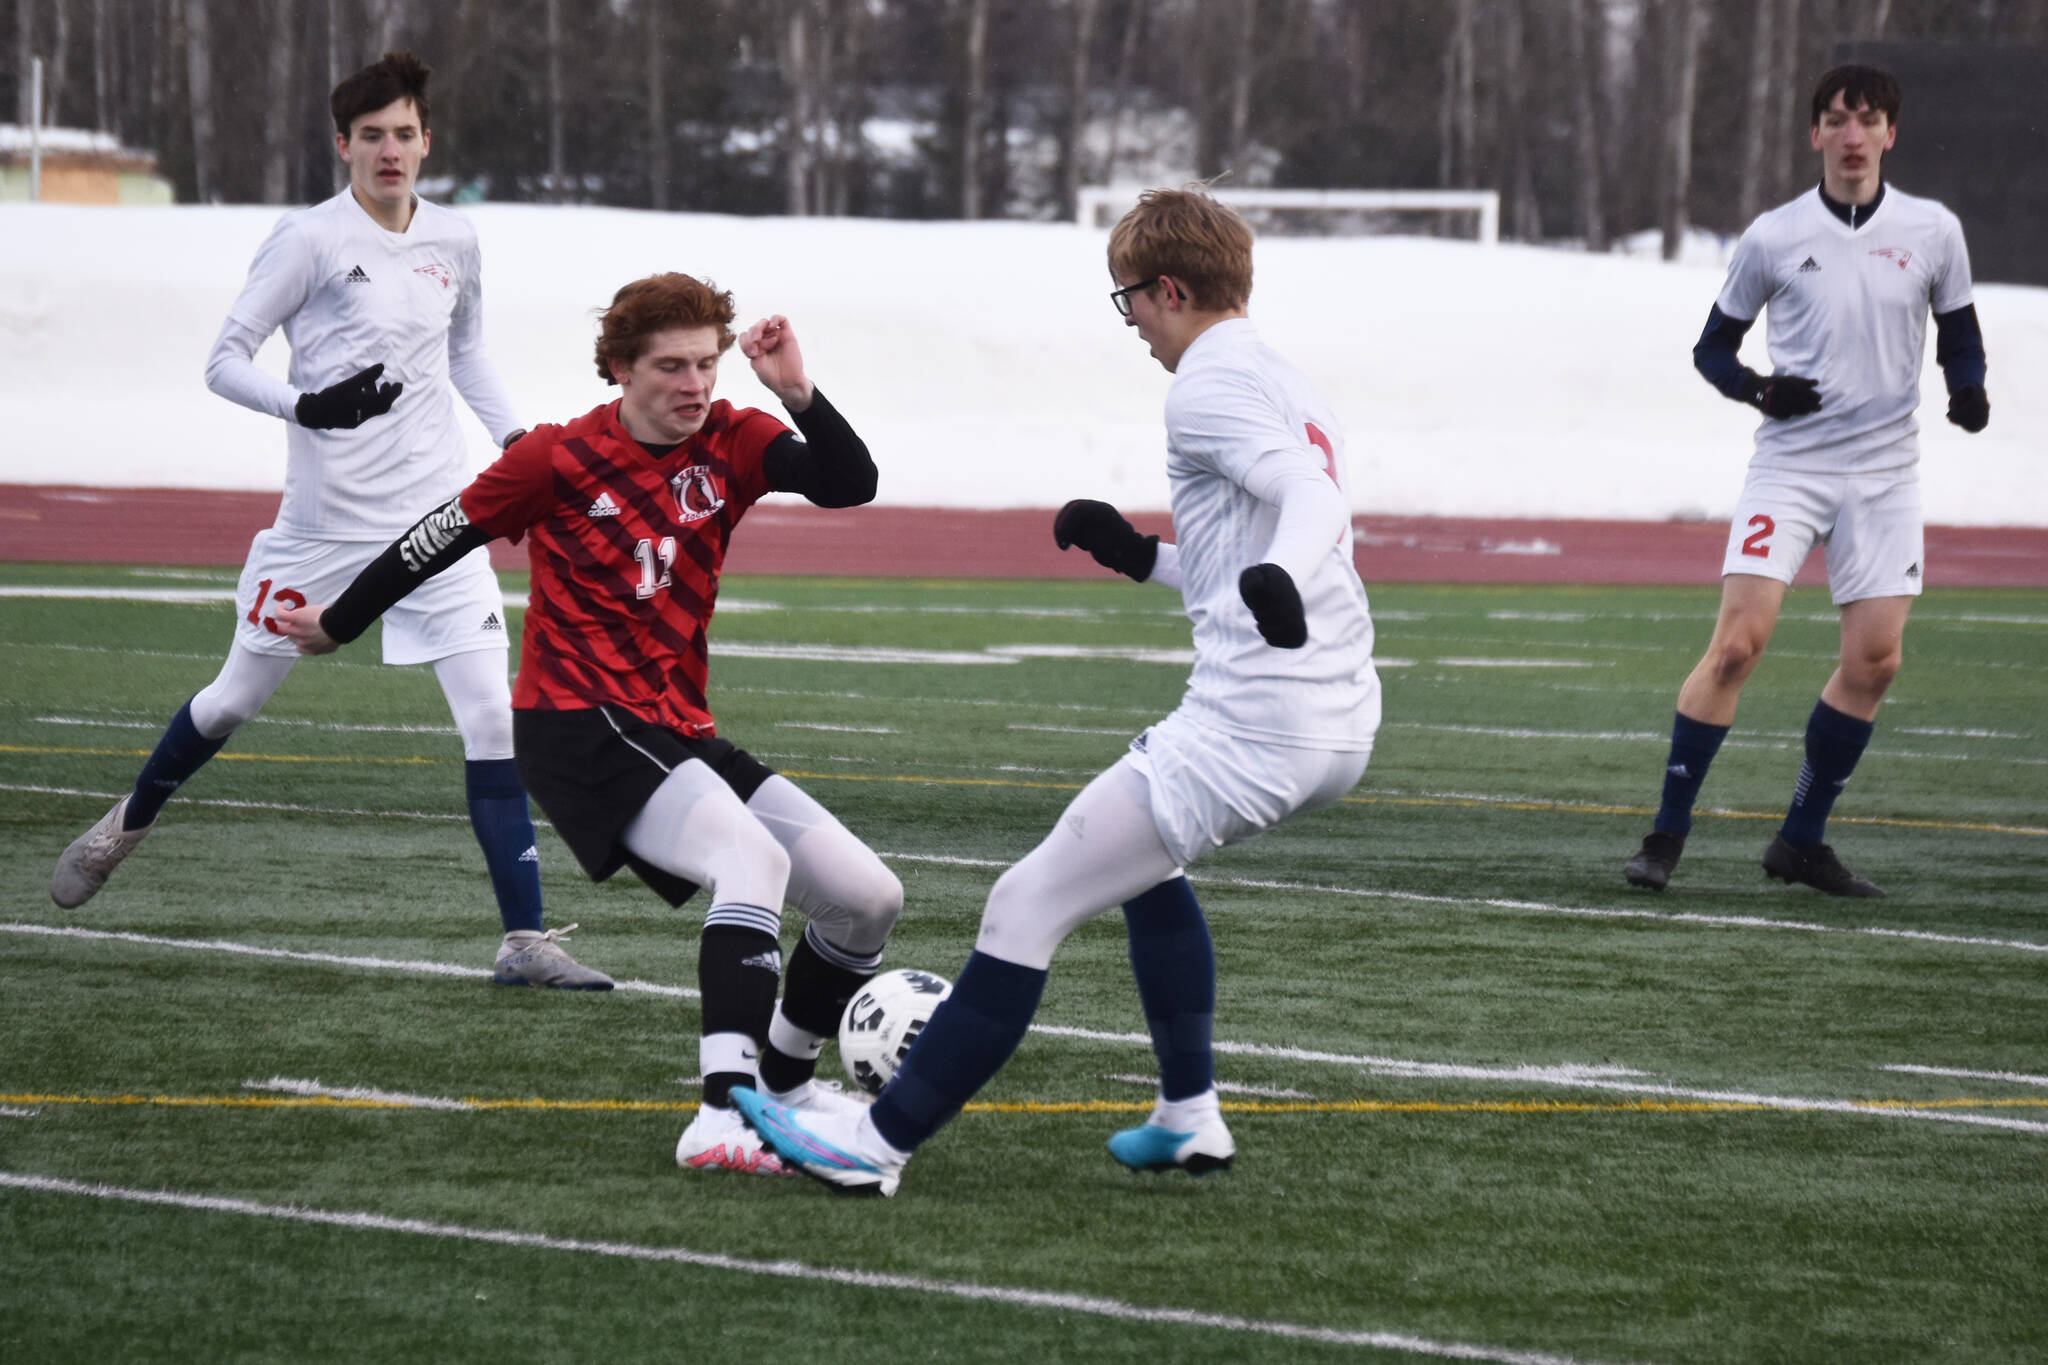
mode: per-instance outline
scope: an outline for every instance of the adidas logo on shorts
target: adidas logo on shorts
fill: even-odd
[[[603,492],[590,504],[586,515],[590,518],[613,517],[620,515],[620,509],[608,492]]]
[[[483,622],[480,628],[485,631],[503,631],[503,626],[499,616],[496,612],[489,612]]]
[[[1915,561],[1906,571],[1905,575],[1908,579],[1915,580],[1919,580],[1922,575],[1921,567],[1919,563]]]

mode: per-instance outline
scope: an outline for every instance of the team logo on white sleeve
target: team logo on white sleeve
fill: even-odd
[[[672,477],[670,484],[677,504],[679,521],[685,524],[701,521],[717,513],[725,504],[725,499],[710,465],[698,465],[686,468]]]

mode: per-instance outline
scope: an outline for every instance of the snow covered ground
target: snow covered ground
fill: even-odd
[[[1049,506],[1091,495],[1137,510],[1166,507],[1158,413],[1167,378],[1110,309],[1102,232],[1061,224],[761,219],[489,204],[469,209],[484,243],[488,339],[529,420],[563,420],[609,398],[590,361],[594,313],[624,281],[665,268],[706,275],[736,292],[743,322],[773,311],[792,318],[816,379],[868,439],[882,465],[885,503],[967,507]],[[1721,282],[1719,267],[1419,239],[1262,240],[1252,312],[1264,335],[1323,385],[1346,424],[1356,509],[1385,514],[1661,519],[1727,516],[1740,482],[1755,415],[1720,398],[1692,372],[1689,351]],[[280,486],[283,440],[276,423],[211,396],[202,385],[203,360],[254,250],[277,216],[275,208],[94,209],[0,205],[0,482],[270,489]],[[1946,400],[1930,354],[1923,391],[1923,483],[1930,522],[2048,526],[2048,289],[1979,286],[1994,413],[1989,431],[1968,438],[1941,419]],[[722,396],[774,408],[736,352],[724,365]],[[260,359],[282,375],[286,358],[280,336]],[[493,454],[479,427],[471,430],[478,467]],[[1745,358],[1764,368],[1760,326]]]

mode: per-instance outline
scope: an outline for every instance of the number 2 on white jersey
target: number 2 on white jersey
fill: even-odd
[[[671,568],[677,552],[677,542],[673,536],[663,537],[658,546],[650,539],[641,539],[636,543],[634,552],[641,571],[641,579],[635,590],[639,599],[652,598],[657,592],[670,586],[672,581]]]

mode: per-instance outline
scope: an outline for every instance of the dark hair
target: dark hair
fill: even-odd
[[[1824,74],[1814,93],[1811,108],[1811,124],[1818,127],[1824,113],[1832,104],[1836,94],[1842,94],[1844,107],[1852,111],[1862,106],[1884,113],[1889,123],[1897,124],[1902,94],[1896,80],[1888,71],[1868,65],[1849,64],[1835,67]]]
[[[600,316],[600,332],[594,352],[598,374],[610,385],[618,382],[611,368],[614,361],[630,368],[643,354],[650,339],[657,333],[678,328],[714,327],[721,355],[735,340],[729,326],[736,314],[731,292],[720,292],[713,283],[680,273],[665,273],[637,280],[618,290],[611,305]]]
[[[422,130],[427,127],[429,111],[426,90],[431,71],[419,58],[407,51],[387,52],[379,61],[347,77],[337,85],[331,95],[330,106],[338,134],[347,137],[355,120],[401,99],[409,99],[416,108]]]

